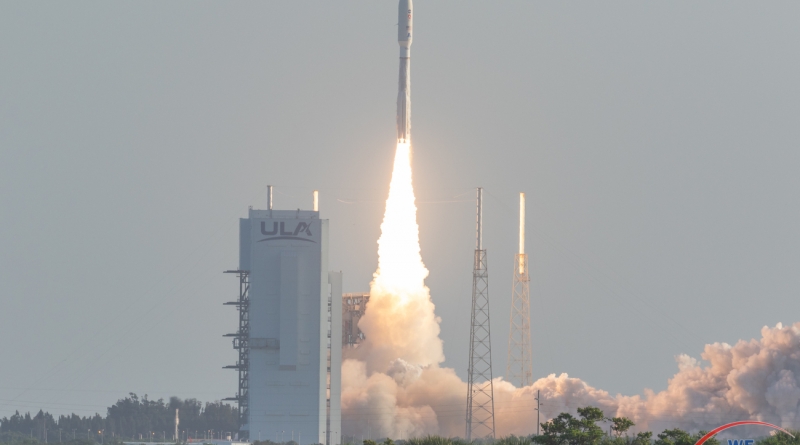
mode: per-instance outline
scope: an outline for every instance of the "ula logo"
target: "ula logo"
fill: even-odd
[[[258,242],[277,240],[298,240],[315,243],[313,240],[299,236],[298,235],[312,236],[311,227],[309,223],[304,222],[300,222],[293,228],[295,229],[286,230],[285,222],[273,222],[271,230],[267,230],[267,223],[263,221],[261,223],[261,233],[270,237],[260,240]]]

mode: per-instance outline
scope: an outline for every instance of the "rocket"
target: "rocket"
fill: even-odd
[[[413,12],[412,0],[400,0],[398,10],[398,40],[400,48],[399,81],[399,87],[397,103],[397,131],[398,143],[410,144],[410,131],[411,127],[410,114],[410,48],[412,41],[413,27],[412,10]]]

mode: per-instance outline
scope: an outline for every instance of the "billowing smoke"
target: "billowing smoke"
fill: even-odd
[[[451,404],[450,410],[457,411],[462,405],[467,389],[452,370],[439,368],[438,364],[444,361],[443,344],[439,337],[440,327],[424,279],[429,275],[420,255],[419,236],[411,170],[411,153],[409,144],[398,143],[385,213],[378,242],[379,264],[370,288],[370,302],[358,325],[367,338],[357,349],[349,351],[343,364],[342,400],[344,434],[349,435],[364,433],[380,437],[408,437],[441,431],[442,423],[434,405]]]
[[[398,359],[421,366],[437,364],[444,360],[442,342],[439,338],[439,320],[435,315],[428,288],[423,283],[428,274],[420,254],[419,237],[410,161],[411,153],[409,144],[399,143],[397,147],[392,178],[378,245],[379,263],[370,288],[369,308],[358,324],[368,339],[356,350],[356,356],[365,363],[368,372],[385,372],[394,360]]]
[[[344,436],[404,438],[432,434],[464,436],[467,383],[459,379],[453,370],[439,366],[444,360],[439,324],[424,280],[428,273],[421,259],[410,165],[410,146],[398,144],[379,246],[379,265],[372,282],[370,302],[359,326],[366,336],[365,342],[349,353],[343,364],[342,400]],[[650,390],[635,396],[612,395],[565,374],[547,376],[526,387],[518,388],[500,378],[494,380],[497,435],[526,435],[535,432],[535,397],[538,390],[545,403],[542,407],[542,422],[564,411],[574,413],[579,406],[599,406],[607,416],[626,416],[636,422],[636,430],[662,431],[667,428],[681,428],[686,430],[711,429],[729,421],[742,420],[761,420],[787,428],[800,427],[800,322],[792,326],[763,327],[761,338],[730,345],[722,343],[707,344],[702,355],[706,365],[686,355],[677,356],[678,371],[669,381],[667,389],[657,393]]]
[[[762,327],[761,338],[748,341],[741,340],[733,346],[723,343],[706,344],[702,357],[704,364],[686,355],[677,356],[678,372],[669,380],[667,389],[657,393],[646,389],[643,395],[627,396],[613,396],[565,374],[540,379],[530,386],[518,389],[505,382],[497,382],[499,405],[496,415],[500,434],[529,434],[530,411],[524,410],[533,404],[536,390],[541,390],[541,397],[550,403],[542,407],[544,418],[550,418],[562,411],[574,412],[578,406],[594,405],[602,408],[607,415],[626,416],[637,422],[636,429],[659,432],[667,428],[678,428],[694,431],[702,429],[709,430],[727,422],[739,420],[760,420],[788,428],[798,428],[800,424],[800,387],[797,376],[800,371],[800,323],[785,327],[779,323],[774,327]]]

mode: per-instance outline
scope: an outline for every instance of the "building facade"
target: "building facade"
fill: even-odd
[[[246,393],[239,396],[246,401],[246,410],[241,431],[252,440],[295,441],[301,445],[316,444],[339,445],[341,441],[340,397],[341,342],[330,342],[332,326],[337,339],[341,336],[341,311],[330,309],[341,305],[341,273],[330,273],[328,269],[328,220],[320,220],[318,211],[284,210],[249,210],[248,218],[240,219],[240,271],[246,271],[249,279],[248,306],[249,327]]]

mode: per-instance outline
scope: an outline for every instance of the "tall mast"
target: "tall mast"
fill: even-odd
[[[483,247],[482,238],[482,188],[477,188],[477,228],[476,247],[474,258],[470,338],[470,344],[466,422],[466,437],[468,441],[481,438],[489,438],[494,439],[495,435],[492,371],[491,342],[489,307],[488,278],[486,251]]]
[[[508,356],[506,374],[506,379],[517,387],[527,386],[533,383],[532,368],[532,359],[530,325],[530,293],[528,267],[528,256],[524,253],[525,233],[525,194],[520,192],[520,202],[519,253],[515,255],[512,288],[512,299],[508,348]]]

